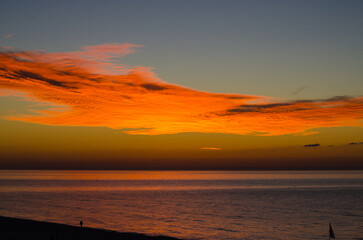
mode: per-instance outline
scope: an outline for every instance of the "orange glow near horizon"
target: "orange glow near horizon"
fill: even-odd
[[[37,111],[34,115],[6,116],[5,119],[50,125],[79,126],[99,126],[120,129],[129,134],[144,134],[148,135],[169,134],[188,132],[213,133],[228,133],[248,135],[277,135],[298,133],[299,134],[309,134],[309,129],[324,127],[349,126],[362,126],[363,110],[363,97],[351,97],[343,96],[320,100],[283,101],[263,96],[257,96],[237,94],[222,94],[205,92],[167,83],[156,77],[150,69],[141,67],[115,66],[114,58],[132,53],[135,47],[141,47],[140,45],[126,44],[104,44],[97,46],[85,46],[84,51],[65,53],[50,53],[26,51],[5,51],[0,54],[0,86],[3,90],[0,95],[4,96],[24,93],[27,100],[43,103],[52,103],[48,110]],[[121,73],[116,76],[115,71]]]

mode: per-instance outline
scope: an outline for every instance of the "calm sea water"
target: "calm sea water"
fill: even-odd
[[[286,171],[256,172],[246,171],[226,172],[216,171],[99,171],[0,171],[0,215],[76,225],[82,218],[85,226],[123,231],[128,231],[159,235],[159,234],[189,239],[328,239],[328,226],[331,221],[337,239],[363,239],[363,171],[357,171],[304,171],[296,172]]]

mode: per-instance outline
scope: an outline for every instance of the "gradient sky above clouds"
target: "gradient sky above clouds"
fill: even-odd
[[[2,49],[0,68],[0,96],[3,136],[0,140],[3,146],[2,156],[8,159],[19,159],[27,155],[30,162],[37,158],[49,159],[61,152],[71,159],[87,159],[87,148],[80,146],[83,138],[105,139],[96,147],[100,158],[106,152],[112,153],[113,163],[120,154],[122,159],[151,159],[149,151],[153,151],[153,158],[169,158],[177,153],[188,159],[200,159],[218,156],[243,160],[245,155],[250,159],[268,156],[289,158],[293,155],[290,146],[301,146],[301,157],[318,158],[330,156],[327,152],[333,152],[335,157],[360,159],[363,145],[359,144],[333,150],[324,148],[332,145],[339,146],[362,141],[363,89],[363,3],[359,1],[122,1],[35,1],[1,1],[0,6],[0,45]],[[65,134],[70,126],[79,129],[80,135]],[[274,148],[272,155],[250,150]],[[43,128],[41,135],[33,135],[34,142],[29,139],[29,133]],[[58,148],[41,139],[50,137],[56,140]],[[321,143],[319,147],[307,150],[303,145]],[[15,141],[9,136],[21,129]],[[96,148],[89,142],[91,152]],[[115,129],[112,135],[107,128]]]

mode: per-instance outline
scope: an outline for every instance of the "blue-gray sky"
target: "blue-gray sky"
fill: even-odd
[[[318,99],[341,95],[360,96],[363,88],[363,1],[334,1],[180,1],[54,1],[0,1],[0,45],[15,47],[24,50],[43,50],[49,52],[76,51],[80,46],[115,42],[141,44],[145,46],[136,53],[122,59],[122,63],[134,66],[145,66],[155,68],[154,72],[164,81],[201,90],[213,92],[250,94],[292,99]]]

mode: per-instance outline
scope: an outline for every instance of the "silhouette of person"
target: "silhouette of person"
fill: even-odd
[[[80,224],[81,228],[83,225],[83,221],[81,219]]]

